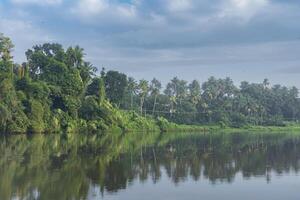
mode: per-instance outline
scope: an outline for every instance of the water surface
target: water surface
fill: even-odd
[[[209,134],[191,133],[145,134],[138,133],[134,134],[110,134],[102,136],[90,135],[57,135],[13,136],[0,138],[0,200],[21,199],[30,200],[39,199],[52,200],[91,199],[154,200],[200,199],[211,200],[220,199],[237,200],[284,199],[295,200],[300,198],[299,190],[300,186],[299,170],[300,164],[300,134],[274,133],[251,134],[247,133],[213,133]]]

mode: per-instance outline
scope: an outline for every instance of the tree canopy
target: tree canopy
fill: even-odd
[[[145,80],[136,80],[121,72],[103,69],[100,75],[96,75],[96,68],[85,59],[84,49],[78,46],[70,47],[65,50],[62,45],[46,43],[42,45],[37,45],[26,51],[27,61],[21,64],[15,64],[12,59],[11,52],[14,46],[9,38],[0,33],[0,132],[48,132],[77,129],[83,127],[93,130],[116,126],[122,129],[134,126],[125,123],[131,123],[138,127],[142,120],[164,118],[175,123],[186,124],[218,124],[232,126],[259,125],[283,125],[289,121],[298,121],[300,117],[300,104],[297,88],[278,85],[271,85],[267,78],[260,83],[243,82],[237,87],[230,78],[220,79],[212,77],[200,84],[199,80],[188,81],[175,77],[163,87],[160,81],[155,78],[151,81]],[[144,115],[148,118],[140,118]]]

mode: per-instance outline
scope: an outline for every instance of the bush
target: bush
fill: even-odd
[[[29,131],[35,133],[41,133],[45,131],[45,125],[43,119],[44,114],[44,110],[43,106],[39,101],[32,99],[30,101],[30,114],[29,112],[30,124]]]
[[[244,126],[247,125],[247,119],[243,114],[239,113],[232,113],[230,116],[231,120],[229,121],[231,121],[230,126],[235,128],[239,128]]]
[[[5,132],[6,130],[7,125],[8,121],[10,121],[12,117],[10,112],[6,106],[0,103],[0,130],[1,132]]]
[[[275,116],[270,116],[264,120],[263,125],[268,126],[286,126],[286,124],[285,124],[282,116],[277,115]]]

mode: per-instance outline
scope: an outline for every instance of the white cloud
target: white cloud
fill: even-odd
[[[34,4],[43,6],[44,5],[56,5],[61,4],[63,0],[11,0],[12,3],[21,5],[30,4]]]
[[[283,65],[289,67],[289,73],[296,71],[299,72],[299,55],[299,42],[293,41],[299,37],[300,29],[298,25],[300,3],[295,0],[177,0],[131,0],[131,3],[127,0],[9,0],[12,4],[6,4],[0,0],[0,31],[11,38],[16,45],[14,55],[19,63],[25,60],[24,52],[33,45],[45,42],[59,42],[67,46],[78,44],[86,49],[88,55],[87,59],[97,66],[103,66],[127,72],[141,78],[150,78],[157,75],[164,80],[176,75],[182,75],[187,79],[197,78],[204,79],[209,75],[224,76],[228,74],[237,80],[242,79],[260,80],[267,77]],[[32,6],[36,5],[41,6],[46,5],[43,10],[46,13],[34,12],[26,6]],[[47,9],[49,6],[61,4],[66,6],[58,6],[53,9]],[[278,42],[287,40],[289,43]],[[57,18],[61,18],[61,21],[57,22]],[[45,27],[47,31],[38,27]],[[300,84],[298,77],[296,83]],[[49,21],[50,26],[46,26]],[[59,27],[55,27],[56,22]]]
[[[99,14],[103,11],[109,7],[109,5],[107,1],[105,0],[80,0],[74,8],[72,8],[72,12],[79,15],[84,17],[93,16]]]
[[[116,7],[118,12],[121,16],[129,17],[133,17],[136,16],[136,7],[134,5],[131,5],[127,6],[120,6]]]
[[[13,43],[15,44],[15,49],[13,53],[13,55],[17,58],[16,62],[21,62],[25,60],[25,57],[24,52],[28,49],[37,44],[54,41],[53,37],[44,31],[33,25],[32,23],[18,19],[7,19],[3,18],[0,14],[0,29],[5,35],[6,36],[11,38]]]
[[[245,20],[249,20],[250,19],[254,16],[260,11],[265,8],[270,3],[269,0],[227,0],[222,6],[222,10],[220,16],[223,17],[239,17]]]
[[[191,8],[192,7],[192,3],[191,0],[168,0],[168,9],[171,11],[185,11]]]
[[[243,11],[251,9],[254,10],[260,9],[262,7],[268,4],[268,0],[231,0],[231,4],[237,9]]]
[[[90,23],[95,23],[93,22],[99,23],[99,18],[105,19],[103,20],[105,21],[110,20],[112,23],[116,18],[119,22],[121,18],[123,22],[124,18],[129,19],[133,19],[135,18],[137,13],[136,6],[135,4],[125,4],[113,3],[112,1],[106,0],[79,0],[75,6],[70,9],[71,13],[85,22]]]

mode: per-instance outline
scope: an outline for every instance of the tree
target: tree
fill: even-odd
[[[100,81],[101,83],[101,78],[97,77],[96,77],[94,78],[93,78],[91,82],[87,87],[86,92],[86,96],[89,96],[94,95],[99,97],[100,85],[101,85]]]
[[[84,119],[87,120],[99,120],[101,115],[101,111],[100,111],[98,102],[96,97],[94,96],[88,96],[90,97],[86,97],[86,99],[84,99],[81,106],[79,110],[79,116]]]
[[[130,95],[130,109],[133,110],[133,100],[134,96],[136,93],[138,86],[138,85],[135,80],[134,78],[130,77],[128,79],[128,84],[127,89]]]
[[[106,97],[105,88],[105,84],[103,78],[100,78],[99,85],[99,105],[101,106],[103,103]]]
[[[6,62],[11,60],[12,59],[11,52],[14,46],[11,41],[10,38],[6,37],[1,33],[0,34],[0,56],[2,61]]]
[[[7,107],[7,106],[4,105],[0,103],[0,132],[2,132],[6,133],[6,130],[7,124],[12,118],[11,114]]]
[[[29,128],[30,132],[37,133],[41,133],[45,131],[45,126],[43,118],[44,118],[44,109],[43,105],[39,101],[32,99],[29,102],[29,108],[30,112],[29,110],[30,122],[30,126]]]
[[[107,71],[103,68],[99,76],[95,75],[96,69],[92,64],[86,61],[83,49],[78,46],[70,47],[65,51],[61,45],[47,43],[35,46],[26,52],[27,61],[22,64],[13,64],[11,53],[13,46],[10,39],[0,34],[0,131],[20,133],[28,131],[37,132],[49,131],[50,132],[62,130],[66,131],[73,130],[80,126],[93,130],[106,129],[111,126],[118,126],[123,129],[127,128],[125,124],[130,123],[137,124],[143,121],[138,115],[129,116],[126,112],[120,112],[117,107],[124,109],[139,110],[142,116],[144,110],[151,110],[153,116],[159,109],[162,116],[175,123],[192,124],[210,123],[235,126],[239,127],[247,124],[262,125],[275,125],[280,126],[285,125],[285,121],[300,120],[300,107],[299,92],[296,87],[287,87],[279,85],[271,85],[267,79],[260,83],[254,83],[242,82],[238,89],[230,78],[220,79],[211,77],[201,85],[194,79],[189,85],[187,81],[175,77],[168,82],[163,94],[161,92],[162,84],[155,78],[149,83],[145,80],[141,80],[137,83],[133,78],[117,71]]]
[[[197,80],[193,80],[192,83],[190,83],[188,87],[189,91],[189,98],[192,104],[196,106],[200,101],[201,97],[201,87],[198,81]]]
[[[167,85],[165,90],[164,93],[169,97],[171,106],[170,110],[171,116],[176,109],[175,105],[179,104],[180,105],[181,105],[183,100],[186,98],[187,94],[188,87],[187,86],[187,82],[183,80],[180,80],[176,77],[174,77]]]
[[[147,81],[143,79],[144,80],[141,80],[139,81],[137,93],[138,93],[140,100],[140,112],[142,116],[143,113],[143,107],[145,100],[146,97],[148,93],[149,89],[149,85],[148,81]]]
[[[94,78],[96,71],[97,73],[97,68],[94,66],[89,62],[84,62],[82,66],[81,64],[78,68],[80,75],[81,78],[85,86],[87,85],[92,78],[93,76]]]
[[[115,71],[108,71],[105,75],[105,84],[106,92],[107,96],[110,101],[111,102],[119,106],[123,100],[125,94],[125,90],[127,86],[127,77],[125,74]]]
[[[42,45],[37,45],[32,48],[34,49],[30,49],[25,52],[28,62],[29,69],[31,78],[36,79],[38,79],[42,74],[47,73],[49,72],[49,68],[51,69],[51,65],[49,66],[49,62],[54,61],[63,64],[66,66],[68,65],[64,62],[65,60],[66,55],[62,46],[62,45],[56,43],[50,44],[51,43],[46,43]],[[46,72],[44,71],[47,70]]]
[[[151,82],[150,87],[150,91],[152,96],[154,96],[154,100],[152,114],[153,116],[155,113],[155,109],[157,101],[157,98],[160,93],[160,91],[162,87],[161,82],[154,78]]]
[[[66,52],[66,64],[68,64],[68,66],[73,67],[79,68],[83,63],[83,58],[85,54],[84,53],[84,49],[78,46],[78,45],[74,47],[76,48],[70,47],[68,48]]]
[[[1,75],[3,76],[8,75],[12,80],[13,76],[13,64],[11,60],[12,59],[11,52],[14,46],[9,38],[0,33],[0,73],[1,71],[0,77],[1,79]]]

